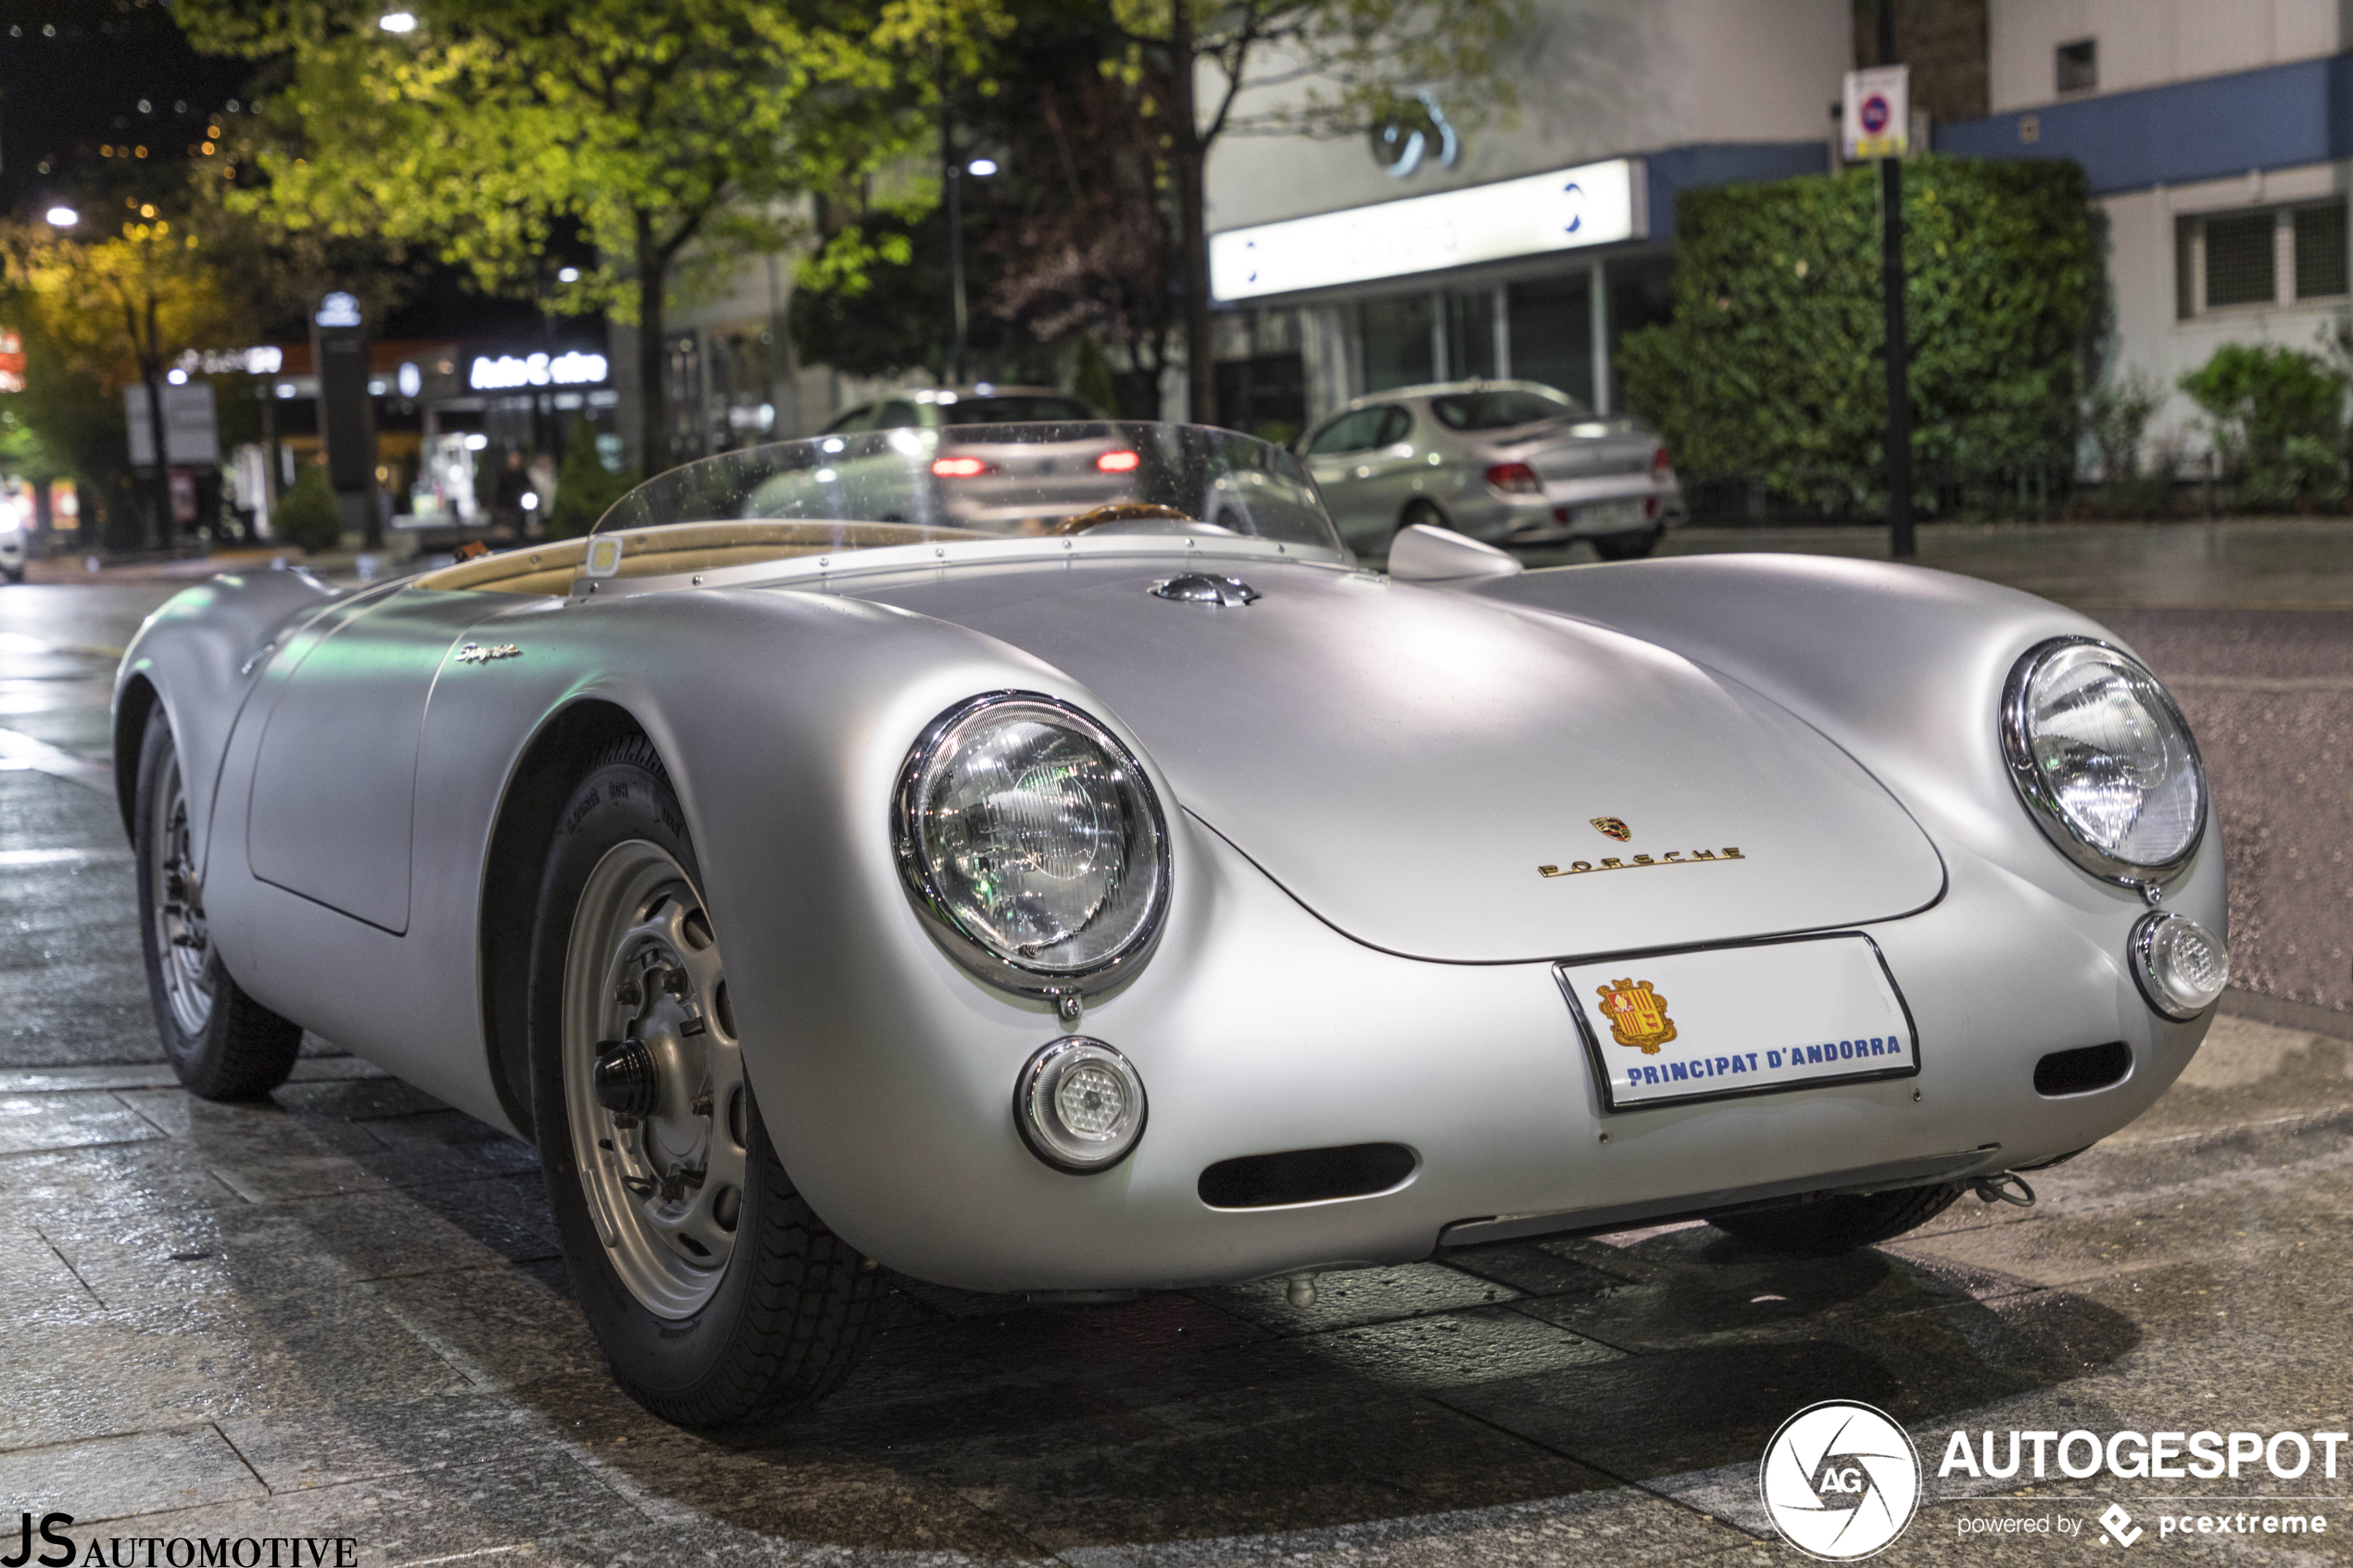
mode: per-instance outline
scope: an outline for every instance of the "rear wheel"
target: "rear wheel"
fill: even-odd
[[[743,1065],[720,947],[701,897],[697,859],[664,770],[643,740],[612,746],[566,802],[543,879],[533,945],[528,1012],[533,1107],[544,1170],[575,1294],[618,1379],[632,1396],[661,1418],[706,1430],[763,1428],[838,1385],[863,1349],[883,1296],[882,1276],[821,1223],[797,1191],[768,1138]]]
[[[1663,536],[1663,526],[1655,524],[1650,527],[1616,533],[1593,535],[1591,540],[1600,558],[1606,561],[1618,561],[1641,558],[1649,556],[1655,548]]]
[[[1793,1206],[1712,1217],[1710,1223],[1757,1249],[1794,1257],[1824,1257],[1854,1250],[1898,1236],[1933,1219],[1959,1197],[1963,1189],[1959,1184],[1942,1184],[1871,1194],[1830,1196]]]
[[[187,797],[169,722],[160,704],[151,711],[142,743],[134,806],[134,841],[143,946],[152,1005],[167,1059],[184,1085],[202,1098],[232,1101],[260,1098],[287,1079],[298,1054],[302,1029],[250,998],[227,972],[210,940],[190,842]]]

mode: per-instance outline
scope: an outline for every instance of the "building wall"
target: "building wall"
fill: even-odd
[[[2108,372],[2112,381],[2138,373],[2165,399],[2149,425],[2145,461],[2171,456],[2195,463],[2209,445],[2196,408],[2176,387],[2179,377],[2200,367],[2224,344],[2272,345],[2303,352],[2320,350],[2347,315],[2348,300],[2341,295],[2225,308],[2180,318],[2176,295],[2180,219],[2229,214],[2343,198],[2353,183],[2353,164],[2338,162],[2265,171],[2228,180],[2151,189],[2105,197],[2098,204],[2107,222],[2113,321]]]
[[[1856,0],[1853,8],[1853,57],[1858,65],[1878,64],[1877,31],[1881,6],[1893,5],[1894,58],[1909,67],[1909,97],[1912,109],[1926,112],[1932,122],[1977,119],[1988,113],[1988,0]]]
[[[1848,0],[1539,0],[1534,29],[1510,57],[1520,102],[1516,122],[1467,132],[1460,164],[1449,170],[1427,163],[1411,179],[1394,179],[1376,163],[1364,139],[1227,137],[1214,146],[1206,173],[1209,227],[1213,232],[1476,184],[1650,150],[1719,143],[1829,141],[1828,107],[1839,98],[1848,60]],[[1237,113],[1258,112],[1281,101],[1281,94],[1252,94],[1238,102]],[[1204,67],[1200,86],[1204,98],[1224,89],[1221,76]],[[1441,99],[1452,118],[1466,107]]]
[[[2348,42],[2339,0],[1991,0],[1988,67],[1991,113],[2057,103],[2056,51],[2060,44],[2086,38],[2097,40],[2098,94],[2121,92],[2325,56],[2347,47]]]

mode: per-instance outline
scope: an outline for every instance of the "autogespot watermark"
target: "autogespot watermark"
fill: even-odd
[[[1870,1405],[1827,1400],[1798,1411],[1777,1431],[1759,1462],[1759,1489],[1767,1512],[1785,1540],[1809,1557],[1838,1562],[1866,1559],[1892,1545],[1910,1526],[1925,1491],[1919,1450],[1900,1424]],[[2333,1481],[2352,1435],[2339,1431],[2068,1431],[1950,1432],[1935,1476],[1973,1481],[2124,1480]],[[2080,1537],[2091,1524],[2117,1548],[2196,1537],[2309,1537],[2329,1534],[2327,1505],[2346,1500],[2338,1496],[2133,1493],[2124,1499],[2048,1499],[2107,1503],[2090,1518],[2057,1508],[2005,1515],[1962,1513],[1954,1520],[1958,1538]],[[1997,1501],[1973,1487],[1966,1496],[1979,1503]]]
[[[67,1533],[76,1522],[69,1512],[50,1512],[38,1516],[21,1513],[18,1542],[9,1549],[0,1549],[0,1568],[356,1568],[359,1544],[354,1537],[95,1537],[80,1545]],[[0,1537],[0,1548],[9,1547]]]

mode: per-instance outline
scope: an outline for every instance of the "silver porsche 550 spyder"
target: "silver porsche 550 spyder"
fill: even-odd
[[[2223,865],[2201,762],[2174,703],[2134,656],[2082,616],[2020,594],[1940,573],[1845,560],[1730,556],[1527,571],[1503,552],[1436,528],[1408,529],[1381,575],[1356,569],[1297,458],[1229,432],[1138,424],[1003,427],[996,444],[1105,442],[1138,456],[1129,499],[956,524],[891,520],[846,474],[899,508],[935,475],[880,432],[766,447],[693,463],[633,492],[595,532],[346,593],[296,570],[220,577],[172,600],[145,627],[120,667],[115,713],[120,804],[134,842],[154,1008],[170,1060],[198,1094],[249,1098],[283,1079],[306,1025],[538,1148],[577,1294],[619,1379],[658,1414],[704,1427],[761,1424],[835,1386],[865,1342],[887,1269],[975,1290],[1089,1294],[1319,1274],[1501,1239],[1703,1216],[1756,1248],[1822,1254],[1881,1240],[2092,1145],[2150,1105],[2196,1050],[2225,977]]]

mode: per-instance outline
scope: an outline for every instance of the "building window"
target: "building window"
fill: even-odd
[[[2204,307],[2208,309],[2241,305],[2273,303],[2277,298],[2275,217],[2271,211],[2209,218],[2204,223],[2205,262]]]
[[[2056,51],[2056,90],[2062,94],[2095,91],[2097,87],[2097,66],[2096,39],[2084,39],[2058,45]]]
[[[2325,204],[2182,217],[2176,222],[2176,316],[2183,320],[2222,309],[2342,297],[2348,294],[2347,205],[2340,200]]]
[[[2300,299],[2343,295],[2348,292],[2348,257],[2347,207],[2342,203],[2328,206],[2302,208],[2294,212],[2294,260],[2296,296]]]

